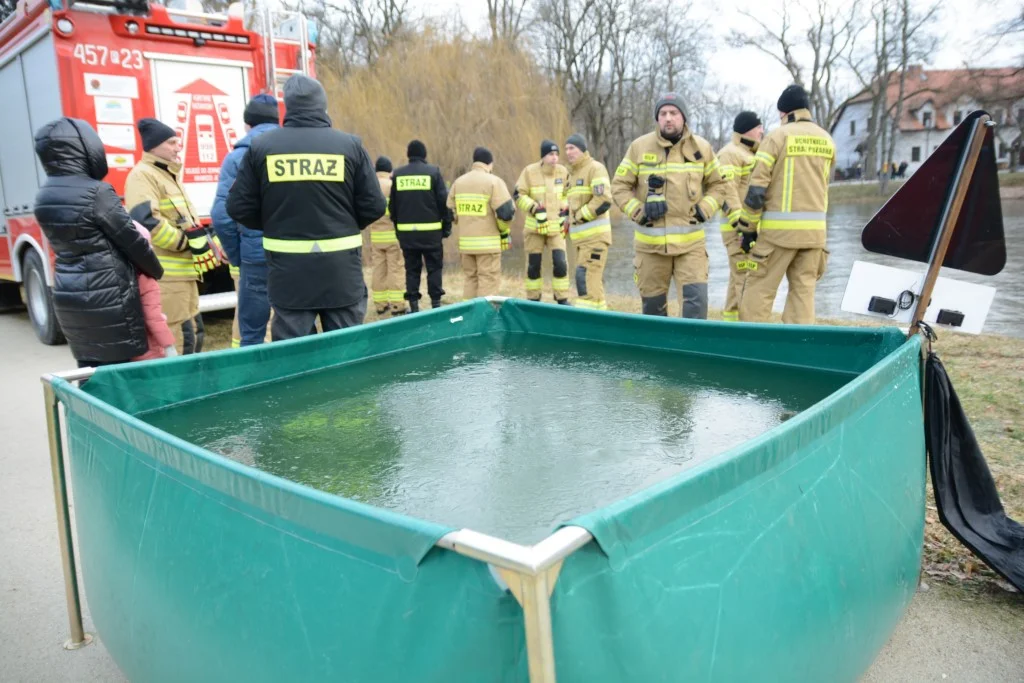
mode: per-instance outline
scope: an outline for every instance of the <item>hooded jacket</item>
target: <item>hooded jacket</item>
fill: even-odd
[[[35,197],[35,216],[56,255],[53,296],[56,317],[69,343],[73,356],[80,361],[116,362],[128,360],[147,351],[147,338],[136,268],[153,279],[162,277],[163,269],[147,240],[136,229],[111,185],[102,181],[108,170],[103,144],[95,131],[84,121],[62,117],[45,125],[35,135],[35,150],[48,177]]]
[[[238,266],[242,263],[253,264],[265,264],[265,256],[262,244],[262,233],[247,228],[231,219],[226,210],[226,204],[229,191],[236,179],[240,162],[248,151],[252,141],[267,132],[280,127],[275,123],[263,123],[255,126],[240,140],[236,143],[233,149],[224,159],[219,176],[215,199],[211,211],[213,226],[231,265]]]
[[[298,74],[287,81],[284,90],[286,113],[283,128],[267,132],[253,141],[248,152],[239,163],[238,174],[228,196],[226,206],[229,216],[240,224],[263,233],[262,242],[269,267],[268,292],[272,306],[288,309],[317,310],[348,307],[357,303],[367,294],[362,269],[361,230],[383,216],[387,207],[372,162],[358,137],[333,129],[326,111],[326,96],[318,81]]]

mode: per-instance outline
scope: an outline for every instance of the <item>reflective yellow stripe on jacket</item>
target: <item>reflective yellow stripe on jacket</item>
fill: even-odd
[[[635,240],[646,244],[657,245],[677,244],[694,242],[705,238],[705,231],[701,225],[688,225],[686,226],[674,226],[658,227],[636,226],[634,234]]]
[[[577,241],[586,239],[601,234],[611,232],[611,223],[606,214],[600,218],[576,225],[571,225],[569,231],[570,237]]]
[[[157,253],[157,257],[164,269],[164,275],[174,277],[194,277],[197,273],[191,255],[183,256],[179,256],[171,255],[164,252]]]
[[[404,232],[412,232],[435,231],[442,229],[442,222],[437,222],[435,223],[402,223],[396,224],[396,230]]]
[[[496,251],[500,251],[501,246],[499,234],[491,236],[461,236],[459,239],[459,248],[461,252],[468,253],[479,252],[490,253]]]
[[[394,244],[398,242],[397,234],[393,230],[389,231],[383,230],[370,231],[371,244],[383,245]]]
[[[281,253],[290,253],[294,254],[309,253],[334,252],[360,248],[362,244],[362,235],[353,235],[343,237],[318,240],[289,240],[263,237],[263,246],[266,251]]]

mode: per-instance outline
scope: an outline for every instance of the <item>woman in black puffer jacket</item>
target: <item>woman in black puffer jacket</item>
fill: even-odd
[[[156,279],[162,277],[163,269],[148,242],[136,229],[111,185],[102,181],[108,170],[104,148],[98,135],[86,121],[64,117],[44,125],[35,135],[35,150],[48,177],[36,196],[34,214],[56,255],[54,286],[54,307],[57,318],[80,368],[124,362],[147,351],[147,338],[136,269]]]

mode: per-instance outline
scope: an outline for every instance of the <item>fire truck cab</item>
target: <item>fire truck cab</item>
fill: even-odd
[[[297,12],[273,12],[267,8],[247,16],[237,2],[223,16],[136,0],[20,0],[14,13],[0,25],[0,90],[5,98],[0,117],[0,309],[19,306],[23,299],[38,338],[49,345],[64,342],[52,305],[53,254],[33,215],[33,200],[45,176],[34,152],[34,132],[46,123],[63,115],[82,119],[94,126],[105,146],[109,170],[106,180],[122,195],[126,176],[143,153],[134,122],[152,116],[177,129],[182,139],[182,183],[201,216],[208,220],[222,161],[244,131],[243,110],[250,96],[263,92],[279,93],[284,81],[294,73],[312,74],[313,52],[307,20]],[[227,291],[215,294],[207,284],[199,307],[203,311],[234,307],[235,296],[226,277]]]

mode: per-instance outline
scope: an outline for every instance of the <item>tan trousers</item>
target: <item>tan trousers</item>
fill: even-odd
[[[464,252],[461,256],[462,267],[465,279],[463,298],[468,300],[473,298],[491,296],[498,294],[501,268],[501,253],[472,254]]]
[[[726,245],[729,267],[729,278],[726,295],[726,299],[722,315],[724,321],[735,322],[739,320],[739,303],[744,281],[745,271],[740,271],[740,264],[747,260],[747,256],[740,247],[740,240],[732,240]]]
[[[595,243],[590,245],[577,246],[576,259],[576,281],[578,297],[575,302],[576,307],[600,310],[607,310],[603,281],[603,274],[606,267],[608,252],[608,245],[601,243]]]
[[[688,284],[707,283],[709,271],[709,262],[706,250],[702,245],[684,254],[672,255],[638,252],[635,259],[635,279],[642,297],[647,298],[667,294],[673,277],[678,288]]]
[[[405,290],[405,265],[401,248],[397,242],[392,244],[375,244],[371,246],[372,268],[371,288],[373,292],[373,300],[377,314],[382,314],[390,310],[392,314],[406,311],[406,306],[404,298]]]
[[[166,281],[160,280],[159,284],[161,295],[161,305],[168,324],[174,336],[176,349],[180,355],[183,351],[183,343],[182,324],[187,320],[193,319],[199,312],[199,297],[197,284],[196,280],[180,281]]]
[[[783,277],[787,278],[789,289],[783,314],[783,322],[791,324],[813,324],[815,320],[815,306],[814,299],[816,283],[823,275],[826,269],[829,251],[821,248],[790,249],[760,242],[754,246],[749,255],[739,308],[740,320],[746,322],[767,322],[770,318],[772,306]]]
[[[531,231],[524,231],[524,245],[527,257],[526,295],[528,300],[541,301],[543,293],[543,276],[542,266],[538,270],[536,278],[531,277],[530,268],[531,255],[538,256],[542,259],[546,248],[550,250],[552,265],[552,287],[554,300],[564,300],[568,298],[569,280],[567,273],[560,277],[556,276],[555,271],[558,267],[555,263],[554,250],[562,250],[562,256],[566,256],[566,241],[559,229],[554,229],[545,236]],[[566,267],[565,258],[560,257],[562,262],[562,268]]]

